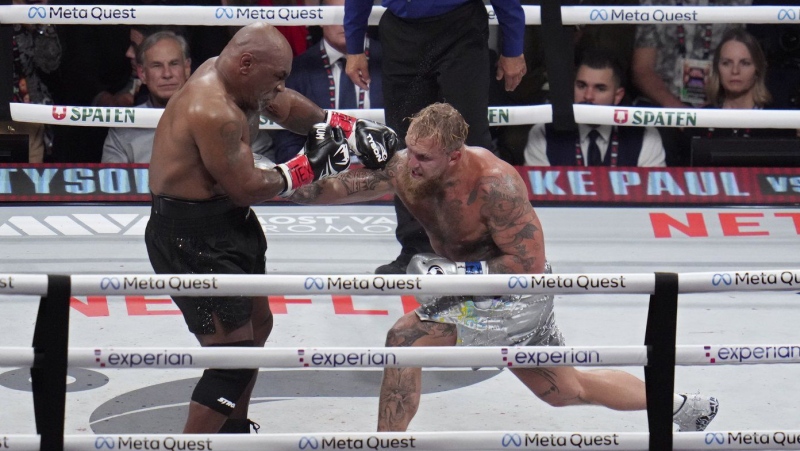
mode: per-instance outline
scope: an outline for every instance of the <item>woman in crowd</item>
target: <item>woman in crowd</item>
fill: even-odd
[[[734,28],[725,33],[720,44],[715,50],[712,68],[707,85],[708,108],[735,109],[762,109],[769,108],[772,98],[765,84],[767,62],[758,40],[743,28]],[[791,136],[795,135],[795,130],[768,129],[747,129],[699,129],[697,136],[712,137]]]

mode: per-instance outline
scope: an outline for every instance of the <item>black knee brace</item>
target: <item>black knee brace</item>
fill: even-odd
[[[191,400],[227,416],[230,416],[241,396],[258,370],[254,369],[207,369],[203,374],[193,392]],[[220,344],[212,346],[231,346],[254,347],[254,340]]]

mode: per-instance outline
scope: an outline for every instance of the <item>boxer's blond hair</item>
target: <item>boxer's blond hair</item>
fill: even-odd
[[[411,117],[406,139],[415,141],[424,138],[431,138],[437,146],[442,148],[448,153],[461,148],[464,144],[468,133],[468,125],[460,113],[448,103],[435,103],[426,107]]]

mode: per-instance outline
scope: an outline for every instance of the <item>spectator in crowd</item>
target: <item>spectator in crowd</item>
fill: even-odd
[[[633,81],[643,97],[636,103],[675,108],[681,108],[689,106],[702,106],[707,103],[705,84],[711,69],[713,51],[720,43],[723,35],[726,31],[739,25],[722,23],[708,24],[692,24],[680,22],[673,24],[641,24],[637,26],[636,42],[632,60],[632,71]],[[694,6],[743,6],[751,4],[751,0],[641,0],[642,6],[671,6],[675,5]]]
[[[622,166],[661,167],[665,166],[665,153],[658,130],[651,127],[621,127],[606,125],[591,125],[579,124],[577,131],[560,132],[555,130],[550,124],[538,124],[531,129],[525,152],[525,163],[531,166]],[[610,52],[600,49],[591,49],[584,53],[576,73],[574,85],[574,100],[575,104],[618,105],[625,96],[624,81],[624,74],[619,63]]]
[[[62,51],[58,34],[53,26],[40,24],[14,24],[11,41],[12,91],[11,101],[19,103],[53,104],[53,99],[46,82],[47,75],[54,73],[61,63]],[[2,121],[0,125],[0,134],[19,134],[28,136],[28,162],[33,163],[42,163],[46,152],[52,149],[52,129],[43,124]],[[23,0],[13,0],[12,4],[27,5],[31,3]],[[32,3],[47,4],[46,0]]]
[[[372,79],[368,90],[355,86],[345,72],[345,63],[347,50],[343,25],[322,25],[323,38],[318,44],[310,48],[302,54],[294,58],[291,73],[287,79],[286,86],[299,92],[319,106],[326,109],[358,109],[383,108],[383,95],[381,71],[381,47],[379,42],[368,37],[364,39],[364,53],[366,54]],[[294,157],[305,141],[306,137],[284,130],[273,132],[273,141],[276,163],[282,163]],[[346,0],[324,0],[323,6],[343,6]]]
[[[490,55],[488,41],[489,32],[488,15],[484,3],[468,0],[456,0],[444,2],[408,2],[401,0],[381,0],[387,9],[380,19],[379,33],[383,49],[382,72],[386,123],[404,140],[408,125],[407,119],[426,106],[438,101],[447,101],[464,117],[469,126],[466,144],[492,149],[487,112],[488,104]],[[527,70],[523,53],[524,12],[518,0],[490,0],[501,29],[502,45],[495,78],[504,80],[506,90],[513,91]],[[368,89],[372,79],[368,60],[364,52],[364,38],[374,0],[348,0],[345,5],[344,25],[348,51],[346,72],[360,89]],[[429,239],[423,228],[396,196],[395,205],[398,221],[396,236],[402,247],[400,254],[395,260],[376,269],[376,274],[403,274],[413,254],[432,251]]]
[[[160,26],[152,26],[136,24],[130,27],[130,43],[125,55],[129,59],[131,67],[131,76],[128,84],[117,95],[131,95],[134,105],[140,105],[148,100],[149,94],[147,86],[143,86],[138,73],[137,52],[144,39],[153,34],[160,31],[172,31],[183,36],[177,29],[173,30],[172,27]]]
[[[189,48],[185,38],[170,31],[160,31],[150,35],[139,44],[135,56],[135,61],[138,77],[149,92],[147,101],[136,107],[143,108],[164,108],[169,100],[185,83],[191,72],[191,61]],[[150,128],[115,127],[110,129],[103,146],[102,163],[149,163],[152,149],[155,130]],[[268,152],[271,142],[266,132],[260,132],[252,147],[255,154],[264,154]]]
[[[707,89],[709,103],[707,107],[726,109],[768,109],[773,99],[766,86],[767,64],[766,58],[756,38],[743,28],[734,28],[725,33],[720,44],[716,49],[713,56],[713,63]],[[729,129],[710,128],[706,129],[692,129],[688,132],[693,136],[712,137],[743,137],[762,136],[766,137],[791,136],[795,135],[795,129]]]
[[[708,105],[716,108],[749,109],[764,109],[771,101],[771,96],[765,84],[767,65],[766,59],[761,48],[753,36],[743,29],[732,29],[725,33],[720,44],[714,52],[712,67],[708,85]]]
[[[149,95],[146,102],[136,106],[140,108],[164,108],[172,95],[182,87],[190,75],[191,63],[188,46],[184,38],[170,31],[157,32],[136,44],[134,39],[134,34],[143,37],[141,33],[132,29],[132,48],[137,45],[133,63],[135,69],[142,84],[148,87]],[[103,146],[102,163],[149,163],[153,144],[154,129],[142,128],[115,127],[110,129]]]

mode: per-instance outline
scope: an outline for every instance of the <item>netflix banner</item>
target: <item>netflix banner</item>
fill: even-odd
[[[642,205],[679,204],[685,205],[707,204],[795,205],[800,203],[800,168],[673,168],[547,167],[517,167],[526,184],[529,198],[535,205],[550,204],[634,204]],[[0,166],[0,202],[149,202],[148,173],[146,164],[8,164]]]

